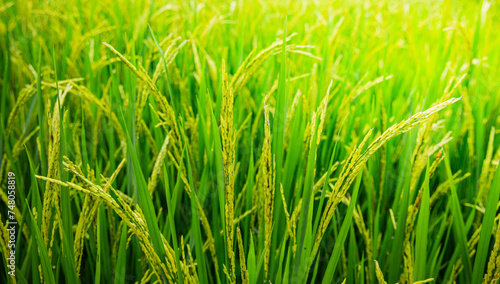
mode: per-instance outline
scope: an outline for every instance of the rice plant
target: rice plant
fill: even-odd
[[[371,1],[301,1],[213,1],[7,0],[0,2],[0,200],[0,283],[277,283],[497,283],[500,276],[500,80],[500,10],[497,1]]]

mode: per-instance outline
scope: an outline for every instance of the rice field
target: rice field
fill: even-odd
[[[500,78],[500,10],[498,1],[405,0],[305,1],[300,0],[218,1],[4,0],[0,4],[0,231],[0,283],[324,283],[496,283],[500,277]]]

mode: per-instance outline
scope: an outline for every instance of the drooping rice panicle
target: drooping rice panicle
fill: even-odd
[[[367,148],[363,154],[360,153],[366,140],[370,133],[365,136],[365,138],[357,149],[351,153],[351,156],[347,159],[348,163],[344,167],[339,179],[336,183],[333,191],[333,195],[329,198],[320,225],[315,241],[313,249],[313,255],[316,254],[319,244],[328,225],[333,216],[333,208],[339,203],[362,166],[368,159],[375,152],[389,139],[402,133],[410,130],[416,126],[428,120],[431,115],[454,103],[461,98],[453,98],[428,109],[422,112],[417,113],[408,119],[401,122],[390,127],[382,134],[375,139]]]
[[[80,271],[81,260],[83,248],[84,236],[92,223],[103,200],[96,200],[90,195],[86,195],[82,209],[82,213],[77,225],[76,230],[74,244],[74,250],[76,270],[78,275]],[[118,174],[125,165],[125,159],[123,159],[117,168],[109,179],[109,184],[113,183],[116,178]],[[107,185],[102,188],[106,191]],[[80,172],[81,176],[84,174]],[[76,167],[75,170],[79,170]]]
[[[106,178],[102,178],[106,183],[106,187],[117,196],[114,198],[101,187],[85,177],[79,168],[70,161],[66,159],[63,163],[66,167],[66,169],[83,181],[89,187],[83,187],[72,182],[64,182],[51,178],[40,176],[36,176],[37,178],[51,182],[61,186],[68,187],[91,195],[105,202],[110,207],[125,221],[131,232],[139,238],[141,247],[154,271],[157,276],[163,273],[167,276],[170,283],[174,278],[168,271],[154,250],[153,245],[149,237],[149,233],[147,229],[146,222],[139,208],[134,210],[125,202],[111,185]],[[164,241],[166,249],[169,268],[174,273],[176,273],[173,251],[171,247]]]
[[[428,134],[435,129],[435,124],[438,117],[436,113],[430,117],[428,122],[424,123],[422,127],[420,128],[418,132],[415,150],[413,153],[412,162],[413,162],[420,157],[424,156],[422,152],[426,147],[426,146],[430,144],[430,138],[433,136]],[[431,107],[437,104],[439,104],[449,99],[451,95],[455,90],[461,84],[465,77],[464,75],[457,79],[454,85],[455,78],[453,77],[450,79],[444,91],[443,97],[442,95],[439,100],[434,103]]]

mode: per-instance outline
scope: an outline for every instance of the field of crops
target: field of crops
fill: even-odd
[[[500,109],[500,4],[496,1],[407,0],[403,1],[302,1],[138,0],[134,1],[90,0],[3,0],[0,4],[0,252],[0,283],[326,283],[497,283],[500,276]]]

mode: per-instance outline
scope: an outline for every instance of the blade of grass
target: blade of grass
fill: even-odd
[[[275,164],[275,192],[273,217],[274,221],[280,228],[284,226],[283,209],[283,201],[279,196],[280,188],[282,183],[283,167],[284,134],[286,125],[287,115],[287,86],[286,79],[287,73],[286,62],[287,56],[286,49],[287,27],[287,19],[285,18],[283,25],[283,41],[281,55],[281,61],[278,86],[278,91],[276,99],[276,104],[273,122],[272,137],[272,147]],[[277,229],[272,235],[271,246],[271,251],[275,251],[278,244],[277,238],[283,238],[283,234],[280,234]],[[274,262],[271,262],[271,275],[273,274],[275,267]],[[286,187],[285,190],[289,190]]]
[[[126,263],[127,253],[126,255],[127,233],[127,227],[125,223],[122,223],[122,229],[120,235],[119,245],[118,252],[115,265],[114,274],[114,283],[117,284],[121,283],[125,283]]]
[[[31,220],[32,227],[34,230],[33,234],[34,234],[40,258],[41,266],[45,283],[54,284],[56,283],[52,269],[52,265],[48,255],[47,248],[43,240],[41,233],[33,216],[31,210],[29,212]]]
[[[131,157],[137,189],[138,203],[145,216],[146,222],[155,251],[158,255],[161,261],[165,261],[166,254],[158,224],[154,206],[142,171],[140,165],[136,152],[135,152],[131,138],[126,127],[123,128],[126,129],[127,147]],[[126,125],[126,121],[123,115],[123,110],[122,113],[122,122],[124,127]],[[166,281],[166,275],[161,275],[164,281]]]
[[[401,264],[403,257],[404,236],[406,228],[406,222],[408,214],[408,207],[410,196],[411,157],[412,151],[412,131],[406,135],[404,149],[404,155],[401,162],[400,168],[403,176],[400,177],[398,181],[399,185],[395,197],[395,208],[399,209],[397,217],[397,226],[390,252],[389,263],[390,271],[389,269],[388,283],[394,283],[398,282],[400,276]]]
[[[254,243],[252,234],[250,232],[250,245],[247,258],[247,267],[249,274],[249,283],[252,284],[256,284],[257,282],[258,272],[256,268],[256,259]]]
[[[453,222],[452,226],[455,239],[457,243],[458,248],[459,252],[460,250],[462,262],[464,266],[465,279],[467,283],[471,283],[472,273],[472,267],[469,255],[468,247],[467,242],[466,231],[463,218],[459,200],[452,173],[451,171],[449,159],[447,155],[445,155],[445,166],[448,179],[450,185],[451,203],[451,208],[452,212]]]
[[[424,184],[424,189],[422,195],[422,202],[420,206],[418,219],[417,224],[416,233],[415,256],[414,280],[425,280],[426,278],[427,251],[427,247],[428,231],[430,214],[429,201],[430,198],[429,193],[429,163],[427,163]]]
[[[166,198],[168,211],[167,215],[168,221],[170,225],[171,230],[170,231],[173,244],[173,248],[175,252],[177,271],[181,271],[180,262],[180,254],[178,246],[177,235],[175,227],[174,215],[175,209],[171,202],[176,200],[171,198],[170,189],[166,165],[164,163],[163,167]],[[178,273],[178,279],[177,279],[179,283],[184,283],[182,273]]]

